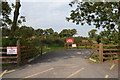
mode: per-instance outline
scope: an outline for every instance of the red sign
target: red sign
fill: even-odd
[[[7,54],[17,54],[17,47],[7,47]]]
[[[66,39],[66,43],[74,43],[74,39]]]

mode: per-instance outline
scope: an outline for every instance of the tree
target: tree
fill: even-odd
[[[72,10],[70,16],[66,18],[69,22],[70,20],[74,22],[73,23],[84,25],[86,23],[90,25],[92,24],[96,26],[96,28],[100,28],[101,27],[105,29],[107,29],[111,31],[118,30],[120,35],[120,19],[119,21],[120,17],[120,2],[84,2],[74,1],[69,4],[71,7],[76,3],[77,6],[75,10]],[[119,38],[120,40],[120,37]]]
[[[11,30],[5,27],[4,27],[0,30],[2,30],[2,37],[10,36],[9,35],[10,31]]]
[[[22,39],[31,38],[33,35],[34,37],[34,29],[31,27],[24,26],[20,27],[19,29],[17,29],[15,33],[14,32],[15,37],[24,38]]]
[[[73,35],[77,34],[77,30],[75,29],[71,29],[70,31],[73,38]]]
[[[60,37],[73,37],[73,35],[77,34],[77,30],[75,29],[64,29],[59,33]]]
[[[0,6],[3,8],[0,8],[1,10],[0,10],[1,11],[1,17],[2,17],[2,19],[0,19],[0,24],[3,27],[11,28],[12,30],[16,28],[16,29],[19,27],[17,25],[19,25],[22,24],[22,22],[26,22],[25,17],[24,16],[20,16],[18,20],[18,16],[20,15],[18,13],[19,13],[19,8],[21,5],[20,5],[20,0],[16,0],[16,5],[14,5],[13,3],[10,4],[10,3],[7,2],[0,2]],[[15,9],[15,11],[14,11],[13,22],[9,16],[11,15],[12,10],[14,10]],[[15,28],[12,28],[13,26],[15,26]],[[19,4],[18,4],[19,3]],[[19,6],[19,7],[18,6]],[[12,27],[11,26],[12,26]],[[11,33],[12,33],[12,32]]]
[[[54,32],[55,31],[51,28],[44,30],[48,33],[46,34],[53,34]]]
[[[54,32],[53,36],[59,38],[59,36],[58,32]]]
[[[88,23],[90,26],[93,21],[95,26],[96,24],[96,28],[98,28],[102,26],[103,28],[107,28],[110,29],[108,28],[112,29],[115,28],[116,23],[118,26],[120,23],[119,18],[120,14],[118,14],[120,11],[119,12],[120,2],[79,2],[77,3],[77,7],[76,9],[71,11],[70,17],[67,18],[68,22],[70,20],[72,20],[74,23],[79,24],[79,23],[84,24],[85,22]],[[71,7],[74,3],[72,3],[74,2],[70,3]]]
[[[9,27],[7,26],[12,24],[12,21],[9,16],[11,13],[12,9],[8,3],[9,2],[0,2],[0,6],[2,6],[1,11],[0,9],[1,13],[2,19],[0,19],[0,23],[2,27]]]
[[[90,38],[95,40],[97,36],[96,32],[98,31],[95,29],[93,29],[89,31],[88,34]]]
[[[118,34],[119,32],[115,30],[111,32],[109,31],[104,30],[106,31],[101,31],[99,35],[101,38],[102,43],[106,44],[110,43],[115,44],[117,44],[119,40],[118,38]]]
[[[96,38],[96,40],[98,44],[101,43],[101,39],[100,35],[97,35]]]
[[[20,1],[21,0],[16,0],[16,2],[14,14],[13,20],[11,28],[11,32],[13,33],[17,28],[17,23],[19,14],[19,10],[21,6]]]
[[[69,33],[67,29],[64,29],[59,33],[60,37],[69,37],[68,33],[69,35]]]
[[[35,35],[38,36],[42,36],[44,31],[43,29],[38,29],[36,30],[35,31]]]

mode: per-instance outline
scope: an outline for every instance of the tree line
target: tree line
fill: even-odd
[[[90,39],[96,41],[98,42],[96,43],[110,44],[118,44],[119,42],[118,36],[119,37],[118,35],[120,33],[116,30],[112,31],[108,31],[106,30],[102,31],[99,33],[98,34],[96,29],[93,29],[88,32],[89,38]]]
[[[43,29],[39,28],[40,29],[35,29],[32,27],[24,26],[20,26],[22,27],[18,27],[16,30],[15,32],[14,30],[14,37],[15,38],[11,39],[11,31],[12,33],[11,29],[10,29],[6,27],[1,28],[0,30],[2,30],[2,38],[4,42],[2,43],[5,43],[7,46],[6,40],[11,40],[8,42],[16,42],[15,40],[21,39],[25,44],[25,40],[27,42],[33,41],[33,43],[34,43],[37,45],[39,42],[40,44],[38,45],[43,44],[52,44],[54,41],[57,45],[58,42],[58,45],[60,41],[60,45],[62,42],[62,46],[65,42],[65,38],[73,38],[76,33],[77,35],[77,30],[75,29],[64,29],[60,32],[59,33],[54,31],[52,28],[47,29]],[[9,45],[13,45],[16,43],[12,43]],[[36,41],[36,43],[35,42]]]
[[[71,21],[77,25],[83,25],[87,23],[89,25],[95,25],[98,29],[102,27],[105,30],[99,33],[101,34],[96,34],[96,30],[90,30],[92,31],[88,32],[89,36],[89,38],[84,38],[89,40],[95,40],[99,43],[102,42],[108,44],[108,43],[115,44],[119,44],[120,42],[120,19],[119,21],[120,15],[120,2],[103,2],[105,1],[97,2],[80,2],[76,0],[72,2],[69,4],[72,8],[76,3],[76,9],[72,10],[70,16],[66,17],[67,22],[68,21]],[[8,4],[8,2],[0,2],[0,4],[2,7],[0,11],[1,11],[2,15],[2,19],[0,19],[0,23],[2,27],[1,29],[3,34],[3,37],[8,36],[10,41],[16,42],[13,40],[18,39],[22,39],[26,40],[33,39],[36,37],[38,38],[42,41],[47,43],[51,42],[49,41],[56,38],[58,39],[74,37],[74,33],[75,34],[78,32],[74,29],[65,29],[60,32],[61,33],[55,32],[53,31],[55,30],[51,29],[52,28],[44,30],[40,29],[35,30],[31,27],[24,26],[20,26],[22,23],[26,21],[24,16],[20,16],[19,14],[19,10],[22,5],[21,6],[20,0],[16,0],[16,3],[14,4]],[[14,10],[13,19],[14,20],[10,19],[10,15],[13,10]],[[44,39],[45,39],[47,40],[43,40]],[[9,26],[11,27],[8,27]]]
[[[77,35],[77,30],[75,29],[64,29],[60,32],[59,33],[54,31],[52,28],[46,29],[39,29],[41,28],[37,29],[35,29],[32,27],[23,26],[19,27],[15,32],[14,30],[14,35],[15,37],[24,38],[31,38],[32,36],[37,37],[51,35],[58,37],[64,38],[73,37],[76,33]],[[1,28],[2,32],[2,37],[9,37],[11,32],[11,29],[7,28],[3,28],[5,27]]]

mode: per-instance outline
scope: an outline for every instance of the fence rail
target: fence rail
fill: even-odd
[[[105,51],[117,51],[118,50],[119,52],[120,49],[102,49]]]
[[[105,46],[120,46],[120,45],[102,45]]]
[[[22,46],[20,45],[20,41],[17,41],[17,47],[16,45],[17,49],[17,54],[7,54],[7,47],[0,47],[1,52],[0,53],[1,54],[0,59],[2,59],[2,63],[1,61],[0,63],[5,64],[10,64],[14,63],[20,65],[24,63],[28,63],[28,60],[38,55],[39,54],[41,54],[39,52],[35,47],[31,46],[27,47],[29,46]]]
[[[66,49],[70,49],[74,48],[79,49],[90,49],[92,45],[92,43],[75,43],[76,45],[76,47],[72,47],[72,43],[65,43],[64,46]]]
[[[97,55],[99,56],[99,60],[100,62],[104,62],[109,60],[112,59],[110,60],[114,59],[112,60],[118,59],[118,55],[120,55],[120,51],[119,47],[120,45],[103,45],[102,43],[98,44],[92,43],[76,43],[76,46],[72,48],[81,49],[88,49],[92,50],[90,52],[90,57],[95,56],[93,55]],[[22,46],[20,45],[20,41],[17,41],[17,47],[16,45],[17,49],[17,54],[7,54],[7,47],[0,47],[1,52],[0,53],[1,54],[0,59],[2,59],[2,62],[0,63],[6,63],[4,64],[9,63],[17,63],[19,65],[23,63],[27,63],[29,59],[34,57],[37,56],[37,55],[42,53],[42,51],[39,53],[35,47]],[[70,44],[65,43],[64,45],[66,49],[71,49],[72,47],[72,43]]]
[[[2,52],[0,52],[1,55],[0,58],[2,61],[0,63],[4,64],[9,63],[17,63],[17,61],[18,55],[16,54],[7,54],[6,50],[7,52],[7,47],[0,47],[0,49]],[[3,52],[3,51],[4,51],[5,52]],[[12,60],[13,59],[15,60]]]
[[[119,50],[120,45],[105,45],[101,43],[100,44],[92,43],[76,43],[76,47],[74,48],[79,49],[91,49],[90,52],[90,57],[97,55],[99,59],[100,62],[105,62],[108,61],[106,62],[113,60],[114,59],[118,59],[118,55],[120,55],[120,48]],[[71,43],[65,43],[64,45],[66,49],[73,49],[72,46],[73,43],[69,44]]]
[[[99,46],[97,45],[99,48],[100,49],[97,49],[99,53],[99,61],[102,62],[112,62],[112,60],[117,60],[118,59],[118,55],[120,55],[120,49],[118,48],[120,45],[104,45],[101,43],[100,42]]]

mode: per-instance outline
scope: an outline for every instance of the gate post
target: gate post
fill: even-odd
[[[99,58],[100,62],[103,62],[103,44],[101,42],[99,45]]]
[[[18,40],[17,43],[17,63],[19,67],[21,63],[21,49],[20,44],[20,40]]]
[[[67,49],[69,49],[69,43],[67,43]]]
[[[67,48],[67,44],[65,42],[64,47],[66,50]]]
[[[79,45],[80,44],[76,43],[77,47],[77,49],[79,49]]]
[[[43,46],[42,44],[40,51],[41,49],[40,54],[42,57],[43,50]]]

